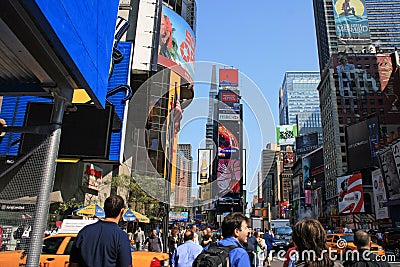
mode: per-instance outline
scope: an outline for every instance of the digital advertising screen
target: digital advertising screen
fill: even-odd
[[[195,52],[195,36],[193,31],[187,22],[178,14],[169,8],[163,5],[162,10],[160,33],[158,64],[168,67],[173,67],[173,70],[190,83],[193,83]]]
[[[277,144],[280,145],[294,145],[295,141],[296,141],[297,131],[297,125],[280,125],[276,127],[277,139]]]

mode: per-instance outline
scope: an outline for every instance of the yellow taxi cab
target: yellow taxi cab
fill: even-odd
[[[337,251],[337,254],[341,254],[347,251],[352,250],[357,250],[357,246],[354,243],[354,234],[338,233],[334,233],[336,234],[327,234],[327,241],[326,243],[328,248],[329,248],[333,251]],[[381,256],[386,254],[383,248],[383,247],[373,242],[371,242],[371,248],[370,250],[371,252]]]
[[[65,233],[66,228],[60,228],[64,230],[57,234],[51,236],[45,237],[43,241],[42,252],[40,256],[40,262],[39,266],[54,267],[68,267],[70,254],[73,243],[74,242],[81,227],[89,222],[85,222],[77,220],[69,220],[62,225],[72,224],[71,230],[73,228],[76,230],[72,233]],[[169,266],[169,255],[165,253],[142,251],[131,252],[132,256],[132,267],[164,267]],[[15,250],[13,251],[6,251],[0,252],[0,267],[18,267],[25,266],[27,255],[26,251],[22,250]],[[76,228],[78,224],[78,229]]]
[[[42,252],[40,256],[40,266],[55,267],[67,267],[69,264],[69,257],[73,242],[75,241],[77,234],[57,234],[44,238]],[[132,267],[160,267],[169,266],[169,255],[166,253],[162,253],[142,251],[135,252],[132,252]],[[25,266],[27,255],[24,250],[17,250],[13,251],[8,251],[0,252],[0,267],[14,267]]]

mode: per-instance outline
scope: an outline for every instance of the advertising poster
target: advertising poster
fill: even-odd
[[[163,5],[162,10],[160,33],[158,64],[168,67],[173,67],[173,70],[186,80],[191,83],[193,82],[195,53],[195,35],[188,23],[179,15],[169,8]]]
[[[312,180],[310,180],[311,174],[311,159],[307,157],[303,157],[302,160],[302,167],[303,183],[303,187],[304,189],[310,189],[308,188],[307,188],[307,184]]]
[[[239,132],[239,124],[236,122],[231,122],[225,121],[223,126],[220,122],[218,129],[218,134],[219,138],[218,143],[218,160],[217,177],[218,191],[219,195],[224,195],[231,192],[236,193],[240,193],[241,169],[240,155]]]
[[[391,171],[392,175],[385,175],[386,179],[386,183],[389,195],[389,199],[392,200],[399,199],[400,197],[400,180],[399,176],[400,166],[400,141],[397,142],[391,146],[392,155],[394,164],[395,171]],[[386,164],[387,169],[391,169],[394,167],[392,166],[388,166],[390,165],[390,161],[388,158],[388,164]]]
[[[318,148],[318,134],[316,131],[315,133],[311,133],[306,135],[296,137],[296,154],[299,155],[303,155],[308,153]]]
[[[356,174],[350,175],[337,178],[338,201],[339,211],[340,214],[351,213],[355,213],[364,212],[364,199],[362,183],[362,176],[360,172]]]
[[[176,212],[170,211],[169,214],[169,221],[182,222],[187,222],[189,218],[189,216],[188,212]]]
[[[364,83],[371,87],[374,92],[379,90],[376,80],[373,78],[375,73],[371,73],[371,69],[363,69],[357,68],[353,63],[358,61],[358,54],[348,54],[341,52],[334,56],[335,59],[334,64],[338,78],[338,88],[341,96],[353,97],[353,90],[361,90],[360,84]]]
[[[388,208],[383,206],[383,204],[387,201],[386,197],[386,193],[383,178],[382,173],[380,169],[376,170],[375,170],[371,173],[372,177],[373,192],[374,196],[375,210],[376,219],[382,219],[389,218],[388,209]]]
[[[390,54],[377,54],[376,56],[377,60],[379,76],[379,78],[381,86],[381,91],[385,91],[386,88],[388,84],[393,71],[392,60],[392,58]]]
[[[292,187],[293,193],[293,200],[297,200],[300,199],[300,178],[299,176],[295,176],[293,179],[293,183]]]
[[[94,165],[89,163],[85,163],[84,166],[84,170],[82,182],[82,186],[86,188],[91,189],[98,191],[99,190],[99,186],[101,182],[103,171],[102,169]]]
[[[283,160],[283,167],[286,168],[292,168],[294,163],[294,155],[293,151],[284,151],[286,152],[282,152]]]
[[[338,41],[345,44],[365,42],[369,39],[370,34],[367,16],[367,12],[364,0],[333,0],[334,10],[334,15],[336,31],[338,37]]]
[[[386,187],[387,195],[389,200],[395,200],[400,198],[399,173],[398,173],[392,148],[389,147],[381,152],[379,155],[380,160],[380,164]],[[396,145],[393,149],[397,156],[397,142]]]
[[[227,86],[234,87],[238,87],[238,70],[236,69],[220,69],[219,72],[219,85],[220,87]]]
[[[211,150],[207,149],[199,149],[198,152],[198,172],[197,170],[198,176],[197,183],[198,185],[206,183],[210,181],[210,174],[212,173],[211,158]]]
[[[294,144],[296,140],[297,132],[297,125],[280,125],[276,127],[277,137],[277,144],[280,145],[294,145]]]

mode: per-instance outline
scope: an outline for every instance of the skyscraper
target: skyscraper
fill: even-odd
[[[360,28],[365,27],[365,33],[362,38],[356,37],[343,41],[340,35],[342,27],[338,22],[342,16],[343,1],[335,0],[313,0],[315,24],[316,28],[318,52],[319,54],[319,63],[321,72],[328,62],[331,54],[341,52],[359,53],[364,52],[369,52],[371,43],[378,51],[387,52],[393,52],[395,48],[400,48],[400,0],[365,0],[359,1],[358,5],[354,6],[356,15],[368,20],[367,24],[363,24],[355,25],[352,30],[351,23],[348,23],[349,31],[357,35]]]
[[[394,52],[400,45],[400,1],[372,0],[345,1],[341,0],[314,0],[314,11],[321,77],[321,82],[318,87],[321,110],[321,119],[323,131],[323,150],[327,209],[327,216],[338,214],[337,179],[338,177],[358,171],[362,172],[364,189],[365,213],[372,213],[372,192],[368,186],[371,182],[366,178],[371,175],[370,171],[378,165],[374,163],[370,164],[372,157],[376,157],[374,151],[379,145],[371,129],[378,125],[379,136],[384,137],[395,132],[400,123],[397,100],[400,93],[398,70]],[[350,125],[362,129],[355,135],[358,142],[351,144],[348,139],[353,137]],[[367,153],[359,153],[355,156],[353,151],[354,147],[364,143]],[[331,217],[331,226],[340,224]],[[361,163],[355,168],[355,162]],[[365,138],[360,135],[370,135]]]
[[[287,71],[285,74],[281,89],[280,88],[279,109],[279,119],[280,125],[297,124],[298,128],[298,134],[300,135],[309,133],[312,131],[321,133],[320,113],[318,92],[317,87],[320,81],[320,74],[316,71]]]
[[[178,144],[177,161],[177,166],[176,170],[177,174],[177,181],[176,179],[177,185],[175,195],[175,206],[188,206],[191,204],[190,202],[192,182],[192,166],[191,145],[189,144]]]

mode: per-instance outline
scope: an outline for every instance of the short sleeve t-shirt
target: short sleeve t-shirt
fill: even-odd
[[[128,236],[124,231],[122,231],[116,223],[100,221],[99,222],[86,226],[79,232],[76,240],[72,248],[70,258],[71,262],[79,263],[80,266],[89,267],[102,267],[100,266],[109,267],[123,267],[132,266],[132,262],[130,244]]]

